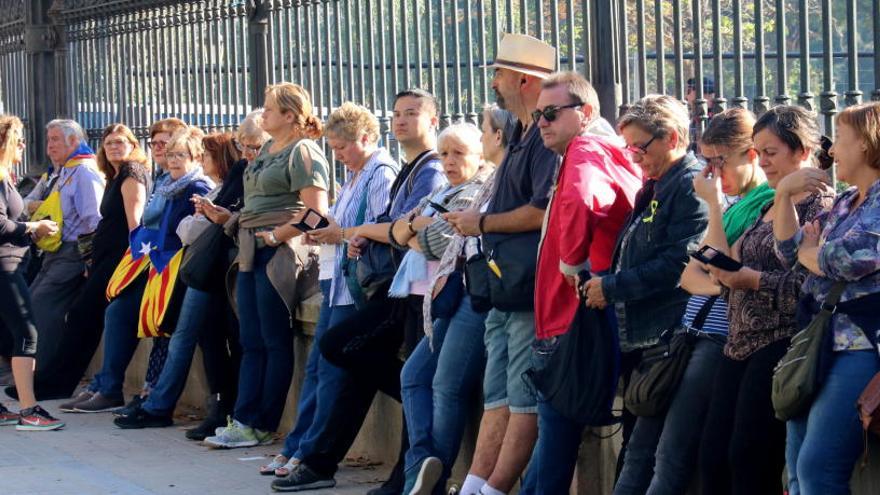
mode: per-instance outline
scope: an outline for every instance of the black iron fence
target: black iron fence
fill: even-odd
[[[387,133],[393,94],[404,87],[421,86],[439,96],[443,123],[478,119],[483,104],[494,99],[488,68],[504,32],[524,32],[546,40],[558,48],[559,67],[583,72],[599,90],[605,117],[613,119],[628,102],[650,92],[669,93],[685,99],[688,79],[694,78],[693,114],[704,119],[712,112],[735,105],[761,112],[773,104],[794,102],[819,111],[827,133],[838,109],[866,98],[880,99],[880,0],[208,0],[184,2],[177,0],[0,0],[0,86],[2,111],[18,113],[39,129],[51,116],[67,114],[82,122],[93,138],[109,122],[124,121],[143,137],[151,121],[174,114],[209,130],[233,128],[251,107],[261,104],[265,84],[288,79],[308,87],[322,118],[346,99],[361,103],[375,111]],[[31,130],[36,146],[40,144],[40,135]]]

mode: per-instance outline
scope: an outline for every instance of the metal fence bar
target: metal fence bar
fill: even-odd
[[[834,81],[832,53],[833,52],[832,45],[831,31],[832,19],[831,0],[823,0],[821,6],[823,42],[823,77],[824,89],[820,94],[820,113],[824,116],[826,133],[833,135],[833,118],[837,111],[837,93],[833,90],[834,86]]]

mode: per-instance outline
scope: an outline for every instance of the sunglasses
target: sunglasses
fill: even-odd
[[[538,123],[542,116],[549,123],[551,123],[557,119],[560,111],[564,109],[582,107],[584,104],[579,102],[561,106],[549,105],[542,110],[536,110],[531,113],[531,117],[535,123]]]

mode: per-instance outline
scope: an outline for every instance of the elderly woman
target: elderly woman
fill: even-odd
[[[302,244],[301,233],[291,222],[297,212],[310,208],[324,215],[328,210],[329,164],[315,140],[321,136],[322,125],[314,113],[309,93],[300,86],[290,83],[280,83],[266,88],[262,127],[273,138],[263,146],[259,156],[244,172],[244,203],[238,223],[238,271],[235,292],[239,314],[242,352],[237,401],[228,426],[204,441],[210,445],[224,448],[247,447],[270,441],[280,421],[293,373],[293,336],[292,327],[299,295],[309,288],[296,287],[295,278],[298,271],[305,269],[297,260],[311,257],[310,251]]]
[[[175,321],[177,315],[164,311],[150,311],[154,307],[175,306],[161,297],[165,294],[173,294],[176,283],[175,261],[180,255],[182,243],[176,232],[178,224],[195,210],[190,199],[193,195],[205,195],[213,184],[204,176],[200,163],[203,154],[202,139],[204,135],[197,127],[187,127],[177,131],[172,136],[165,151],[168,178],[157,187],[144,212],[142,225],[131,234],[131,251],[125,255],[117,267],[107,288],[107,296],[112,299],[105,315],[103,366],[79,400],[65,405],[66,409],[77,412],[104,412],[123,404],[122,388],[126,369],[138,345],[139,337],[152,337],[164,335],[165,322]],[[166,291],[149,290],[159,278],[166,278]]]
[[[177,324],[170,340],[168,358],[149,398],[130,414],[116,419],[114,423],[122,429],[169,426],[173,423],[172,413],[186,382],[196,342],[202,336],[202,345],[205,364],[212,363],[207,375],[210,393],[215,397],[223,391],[225,404],[231,402],[228,394],[234,394],[234,376],[229,376],[237,366],[230,362],[225,336],[235,332],[224,331],[229,327],[225,311],[210,311],[210,308],[228,308],[222,278],[229,263],[230,239],[223,234],[221,225],[214,226],[204,213],[208,208],[220,215],[229,215],[229,210],[239,210],[243,194],[242,173],[247,162],[240,159],[231,134],[212,134],[201,140],[204,151],[201,161],[204,171],[216,186],[205,196],[194,196],[190,199],[196,206],[196,212],[180,221],[176,231],[184,245],[189,246],[213,228],[221,240],[229,240],[224,249],[199,254],[214,257],[209,269],[215,272],[214,283],[196,284],[190,281],[183,299]],[[211,423],[214,429],[226,423],[221,416]]]
[[[88,253],[89,265],[86,283],[72,304],[66,318],[66,329],[59,347],[66,351],[58,354],[51,362],[41,367],[36,376],[35,387],[38,398],[54,399],[71,397],[98,347],[103,329],[104,315],[107,305],[105,289],[118,262],[123,256],[128,245],[129,232],[139,225],[151,182],[146,157],[137,139],[127,126],[117,123],[106,127],[102,133],[101,146],[97,154],[97,164],[107,181],[100,207],[101,218],[91,242],[92,251]]]
[[[834,196],[831,191],[792,190],[793,181],[787,176],[802,177],[813,172],[797,172],[813,167],[813,152],[818,148],[819,136],[815,114],[795,106],[777,106],[762,115],[753,128],[753,141],[769,185],[776,190],[776,198],[762,208],[759,216],[730,247],[718,239],[715,248],[741,262],[744,266],[735,272],[708,266],[710,273],[722,286],[721,296],[727,300],[729,333],[711,390],[712,394],[700,447],[700,469],[704,492],[741,494],[782,492],[781,474],[784,461],[785,427],[775,417],[770,398],[773,369],[786,351],[790,338],[796,331],[795,312],[806,272],[803,268],[787,266],[774,251],[774,221],[780,208],[789,208],[792,195],[800,224],[809,223],[830,206]]]
[[[272,137],[262,128],[262,122],[263,108],[257,108],[247,114],[237,129],[235,136],[235,147],[240,152],[243,159],[248,163],[252,163],[258,156],[263,146]]]
[[[484,324],[487,312],[475,311],[464,287],[460,269],[466,258],[466,253],[477,249],[472,245],[465,248],[465,237],[455,233],[442,256],[437,270],[431,278],[424,302],[424,324],[426,337],[422,339],[404,365],[401,374],[401,393],[407,422],[410,447],[406,453],[406,482],[404,493],[409,493],[415,487],[420,469],[435,469],[436,481],[423,475],[419,490],[427,491],[431,485],[443,487],[457,456],[463,435],[467,417],[471,413],[485,363]],[[494,168],[502,162],[509,137],[504,131],[513,127],[514,115],[493,104],[484,108],[479,147],[473,129],[459,136],[467,140],[457,144],[451,136],[453,146],[464,146],[462,160],[483,160],[488,175],[476,193],[470,207],[482,209],[490,198],[494,183]],[[461,296],[444,314],[437,314],[440,309],[433,307],[433,300],[457,293]],[[480,240],[473,236],[468,242],[475,245]],[[444,161],[455,160],[447,155]]]
[[[854,404],[871,378],[880,371],[880,361],[876,347],[880,325],[876,309],[880,299],[880,156],[880,103],[873,102],[846,108],[836,118],[836,134],[831,153],[837,165],[838,178],[852,186],[838,197],[828,214],[813,222],[800,225],[795,198],[800,194],[819,191],[827,180],[825,172],[809,168],[791,174],[778,183],[776,199],[780,209],[776,211],[774,230],[778,251],[790,266],[798,262],[810,271],[802,289],[809,309],[800,323],[805,326],[809,313],[815,314],[837,286],[842,286],[841,296],[831,321],[833,359],[807,415],[787,421],[786,456],[790,494],[848,493],[853,468],[863,449],[864,434]]]
[[[679,325],[689,296],[679,286],[679,280],[688,260],[688,252],[696,247],[702,238],[707,224],[707,207],[694,193],[693,180],[702,167],[695,157],[687,152],[689,138],[687,109],[681,102],[669,96],[649,95],[634,103],[618,121],[618,127],[633,161],[641,168],[647,181],[636,197],[633,211],[618,238],[611,269],[608,274],[591,278],[585,285],[587,306],[598,308],[611,306],[616,314],[622,352],[629,356],[629,361],[635,361],[641,350],[664,344],[663,338]],[[637,479],[620,476],[617,490],[636,485]],[[628,446],[624,456],[631,456]],[[634,431],[632,439],[639,439]]]
[[[689,333],[696,342],[680,384],[665,416],[638,418],[627,452],[622,476],[635,481],[631,486],[618,485],[615,493],[677,494],[686,492],[693,474],[703,421],[709,402],[712,384],[727,334],[727,307],[723,299],[719,298],[720,288],[711,278],[703,264],[692,258],[682,276],[682,287],[693,295],[689,299],[677,333]],[[694,180],[694,190],[709,205],[709,225],[703,245],[726,246],[733,244],[760,214],[762,207],[773,198],[773,194],[758,163],[758,156],[753,146],[751,134],[755,120],[750,111],[734,108],[715,115],[701,137],[700,146],[707,165]],[[734,204],[724,211],[724,196],[738,198]]]
[[[311,231],[308,235],[311,240],[321,243],[319,278],[323,297],[319,318],[315,331],[315,342],[322,338],[328,328],[351,316],[357,309],[343,270],[346,257],[343,233],[366,222],[373,223],[384,210],[398,169],[396,162],[385,149],[378,146],[380,131],[378,119],[368,109],[347,101],[331,114],[324,126],[324,133],[336,159],[343,163],[349,173],[330,212],[328,227]],[[313,345],[310,351],[298,404],[295,427],[288,435],[282,453],[260,469],[260,473],[286,476],[302,457],[302,452],[314,448],[313,442],[335,404],[334,399],[343,371],[323,358],[317,345]]]
[[[29,290],[19,270],[19,266],[31,241],[57,233],[58,227],[54,221],[20,222],[20,218],[25,214],[25,206],[11,178],[12,166],[21,162],[24,148],[23,124],[16,116],[0,115],[0,320],[11,334],[13,342],[12,374],[19,393],[20,413],[12,413],[0,403],[0,425],[16,425],[17,430],[32,431],[58,429],[64,427],[64,423],[54,418],[37,403],[33,387],[33,377],[37,344],[37,330],[32,317],[33,312]]]

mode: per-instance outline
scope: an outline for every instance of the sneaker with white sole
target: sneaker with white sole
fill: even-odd
[[[336,480],[332,477],[322,477],[304,464],[298,464],[287,477],[274,480],[271,484],[271,490],[278,492],[292,492],[312,490],[324,488],[333,488],[336,484]]]
[[[20,415],[9,410],[4,406],[0,403],[0,426],[18,425]]]
[[[22,431],[47,431],[56,430],[64,427],[65,423],[53,417],[39,405],[35,405],[34,407],[21,410],[19,420],[15,430]]]
[[[439,481],[442,475],[443,469],[442,461],[436,457],[428,457],[422,461],[418,474],[418,476],[412,489],[408,495],[431,495],[436,485]]]
[[[231,424],[225,428],[220,434],[205,439],[204,442],[210,446],[221,448],[233,448],[250,447],[259,445],[261,440],[257,435],[257,430],[243,424],[234,419]]]

